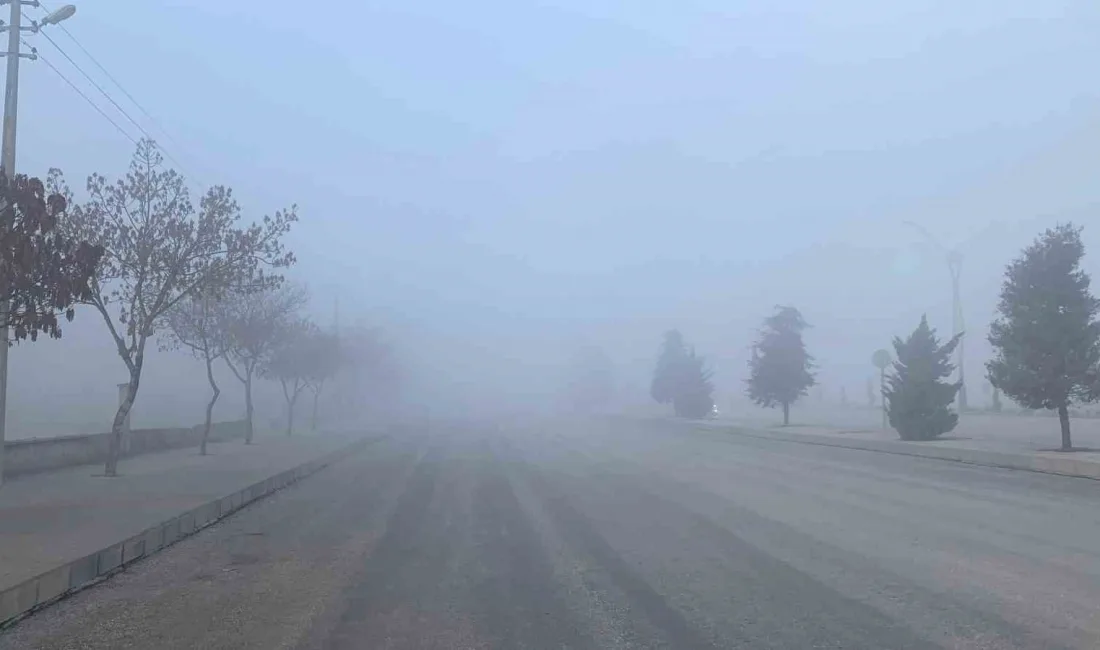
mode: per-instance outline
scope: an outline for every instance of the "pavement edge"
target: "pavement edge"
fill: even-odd
[[[927,443],[899,441],[845,440],[838,437],[810,434],[766,431],[734,426],[720,428],[714,427],[701,427],[697,430],[718,431],[756,438],[822,446],[835,447],[935,459],[981,466],[1020,470],[1095,480],[1100,480],[1100,463],[1080,460],[1071,457],[1061,458],[1057,457],[944,447],[924,446],[935,445],[935,440]]]
[[[361,439],[314,459],[285,470],[242,489],[207,502],[128,538],[117,542],[84,557],[61,565],[0,592],[0,630],[8,627],[36,611],[107,578],[136,561],[149,556],[215,523],[245,506],[272,494],[379,440],[385,436],[372,436]]]

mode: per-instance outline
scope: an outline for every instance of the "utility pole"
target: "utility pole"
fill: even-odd
[[[960,281],[962,261],[962,255],[956,249],[947,253],[947,262],[952,284],[953,316],[952,320],[953,336],[965,331],[964,316],[961,303],[960,286]],[[958,379],[960,386],[957,397],[960,414],[968,409],[968,403],[964,366],[965,352],[965,334],[959,340],[956,351],[957,355]]]
[[[956,249],[948,250],[928,231],[923,227],[911,221],[905,221],[904,223],[917,230],[934,246],[945,256],[951,281],[952,301],[952,335],[956,336],[964,332],[964,319],[961,301],[960,284],[961,270],[963,255]],[[960,415],[968,409],[968,402],[965,381],[965,334],[960,340],[956,350],[958,378],[960,386],[957,396],[957,405]]]
[[[17,115],[19,61],[22,56],[20,52],[22,2],[18,0],[7,0],[10,5],[10,18],[7,26],[8,36],[6,81],[2,138],[2,153],[0,153],[0,165],[9,179],[14,178],[16,121]],[[9,332],[8,322],[11,304],[5,300],[0,302],[0,485],[3,481],[4,451],[6,443],[7,384],[8,372]],[[0,293],[6,294],[6,279],[0,277]]]
[[[9,22],[5,25],[0,25],[0,31],[6,30],[8,34],[8,48],[1,54],[7,57],[6,79],[0,162],[3,172],[9,179],[14,178],[16,147],[19,63],[21,58],[37,59],[37,54],[33,47],[30,53],[20,53],[20,45],[23,31],[38,32],[41,26],[59,23],[75,14],[74,5],[65,5],[49,15],[40,22],[24,27],[22,23],[22,6],[39,7],[39,0],[0,0],[0,5],[10,4]],[[11,305],[4,299],[0,304],[0,486],[3,480],[4,451],[6,435],[7,394],[9,339],[9,320]],[[0,294],[6,294],[6,279],[0,277]]]

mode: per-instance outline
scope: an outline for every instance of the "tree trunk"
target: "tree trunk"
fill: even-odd
[[[203,433],[200,445],[200,455],[207,455],[207,445],[212,425],[212,413],[215,405],[220,395],[220,390],[216,383],[212,369],[212,359],[207,355],[206,360],[207,375],[209,383],[212,389],[212,396],[206,408],[205,420]]]
[[[317,431],[318,407],[318,403],[320,391],[319,389],[314,391],[313,400],[311,419],[311,431]]]
[[[287,425],[286,434],[289,438],[292,434],[292,430],[294,417],[294,407],[296,399],[288,400],[287,421]]]
[[[783,426],[789,426],[789,413],[790,405],[787,401],[782,404],[783,412]]]
[[[128,392],[126,397],[117,409],[112,426],[104,472],[105,476],[112,477],[117,476],[117,469],[121,448],[123,431],[126,420],[132,408],[138,390],[141,366],[137,364],[131,372]]]
[[[1068,409],[1068,405],[1062,405],[1057,408],[1061,429],[1061,450],[1068,451],[1072,449],[1070,429],[1070,423]]]
[[[246,420],[245,445],[252,445],[254,432],[253,423],[253,414],[254,410],[252,396],[252,375],[250,371],[245,379]]]
[[[309,421],[309,427],[311,431],[317,431],[317,405],[318,401],[321,397],[321,392],[324,388],[324,382],[318,382],[316,387],[313,390],[313,414]]]
[[[289,438],[292,434],[294,407],[298,394],[297,385],[293,394],[293,396],[289,390],[285,379],[281,379],[280,381],[287,405],[287,417],[286,434]]]

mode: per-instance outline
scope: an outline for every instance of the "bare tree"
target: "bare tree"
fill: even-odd
[[[300,319],[286,324],[279,329],[272,352],[266,360],[260,370],[264,377],[279,381],[287,406],[287,419],[286,432],[287,436],[292,436],[295,406],[301,393],[308,385],[311,377],[314,373],[314,360],[313,356],[316,338],[319,334],[317,327],[306,319]]]
[[[206,408],[203,432],[200,445],[200,455],[207,455],[207,445],[212,424],[213,410],[221,392],[213,372],[213,362],[225,355],[225,338],[219,331],[217,299],[209,294],[193,294],[169,309],[165,318],[167,324],[165,349],[176,349],[187,348],[196,357],[204,361],[208,381],[211,388],[211,397]]]
[[[235,294],[217,304],[219,328],[225,350],[225,362],[235,377],[244,385],[246,406],[246,444],[251,444],[254,436],[252,386],[257,370],[262,368],[276,348],[284,331],[298,318],[298,314],[308,301],[308,293],[301,287],[285,283],[277,288]]]
[[[92,280],[92,297],[87,301],[100,312],[129,374],[129,388],[114,417],[105,474],[116,476],[123,427],[139,389],[147,342],[170,309],[199,289],[218,293],[236,288],[239,282],[276,284],[282,278],[262,274],[264,267],[284,267],[293,263],[295,257],[284,249],[280,239],[297,219],[295,207],[240,228],[240,210],[229,189],[222,186],[210,187],[195,211],[183,178],[173,170],[164,169],[155,142],[143,139],[138,145],[125,178],[109,183],[105,177],[95,173],[87,180],[88,202],[74,208],[70,225],[78,238],[102,245],[106,251]]]
[[[317,330],[307,343],[310,349],[307,379],[307,384],[313,395],[313,399],[311,419],[311,430],[317,431],[319,398],[327,382],[335,377],[341,368],[343,360],[343,351],[338,336]]]

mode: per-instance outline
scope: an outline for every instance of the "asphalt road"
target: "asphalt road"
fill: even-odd
[[[857,451],[668,429],[655,425],[548,423],[435,426],[401,432],[119,574],[0,633],[0,648],[176,648],[334,649],[440,648],[827,648],[895,650],[914,648],[1099,648],[1100,635],[1100,482]]]

